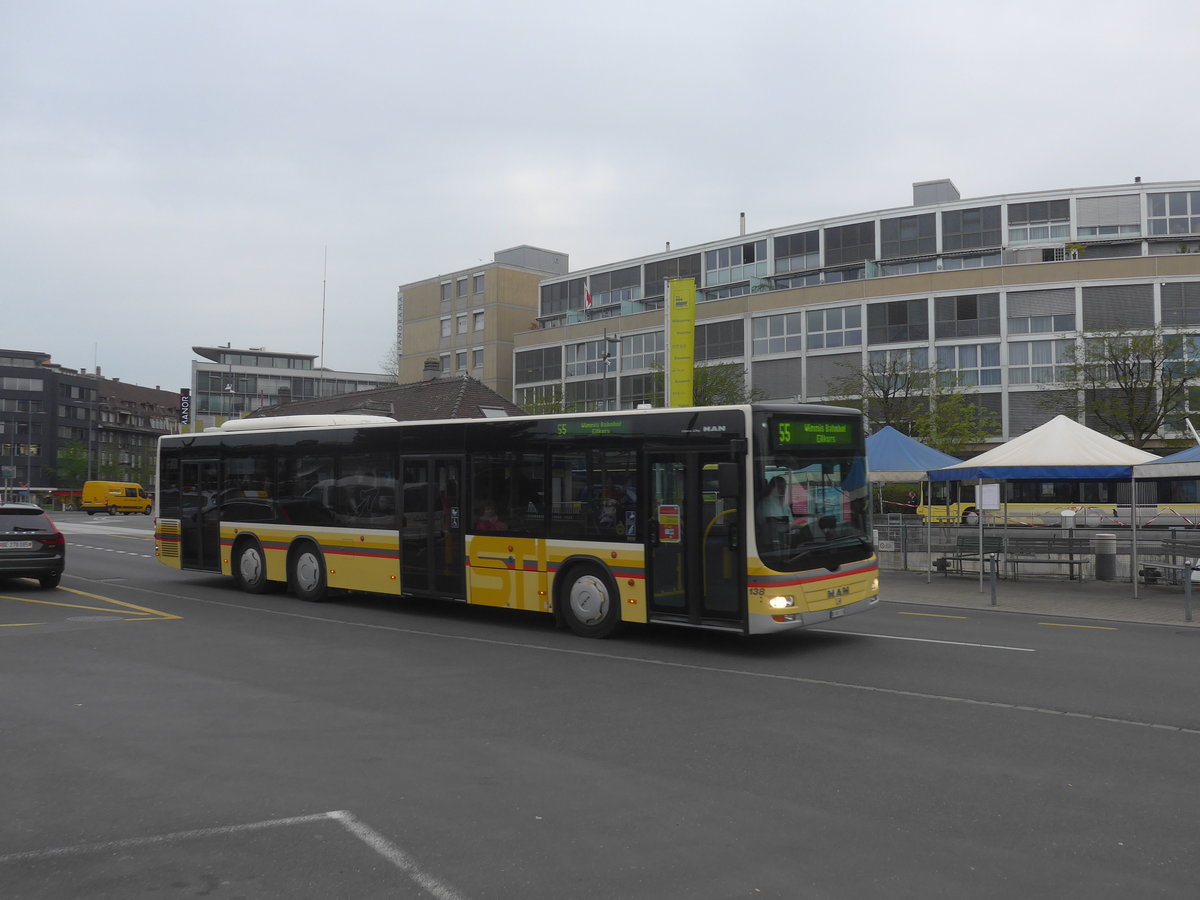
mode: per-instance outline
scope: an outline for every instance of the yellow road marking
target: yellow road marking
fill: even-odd
[[[80,595],[135,611],[145,616],[152,616],[158,619],[179,619],[179,616],[138,606],[113,598],[59,586],[57,590]],[[91,611],[112,613],[117,611],[109,607],[103,607],[5,595],[0,595],[0,599],[13,600],[19,602]],[[130,621],[147,621],[152,620],[140,617]]]
[[[26,627],[34,625],[41,625],[47,623],[9,623],[7,624],[0,624],[0,627]]]
[[[1081,625],[1064,623],[1039,622],[1038,624],[1049,627],[1055,627],[1074,628],[1096,630],[1110,630],[1114,631],[1119,629],[1114,627],[1104,626]]]
[[[114,598],[93,594],[87,592],[60,586],[59,590],[70,592],[120,606],[148,615],[152,615],[164,619],[179,619],[179,616],[154,610],[123,601],[119,601]]]
[[[969,617],[956,615],[934,614],[910,612],[900,612],[897,614],[904,615],[930,617],[953,619],[966,619]]]

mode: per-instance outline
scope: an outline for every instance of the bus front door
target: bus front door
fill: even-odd
[[[401,592],[465,599],[464,517],[466,511],[462,506],[462,460],[457,458],[409,458],[403,462],[401,492]]]
[[[685,621],[691,624],[727,627],[744,621],[744,566],[742,561],[740,513],[733,498],[722,498],[717,489],[716,463],[729,460],[728,454],[683,452],[647,454],[650,502],[648,544],[648,588],[651,619]]]
[[[181,565],[185,569],[220,571],[220,527],[218,502],[219,492],[219,461],[214,459],[186,460],[181,460],[180,471],[181,533]]]

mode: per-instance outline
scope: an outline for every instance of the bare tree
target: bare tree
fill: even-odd
[[[997,416],[982,405],[978,396],[956,378],[954,372],[943,372],[928,366],[926,353],[920,348],[914,351],[882,352],[871,353],[866,368],[849,365],[845,376],[832,380],[829,390],[832,401],[863,410],[875,428],[889,426],[943,452],[953,454],[1000,432]]]
[[[1200,349],[1189,335],[1166,334],[1158,327],[1151,330],[1135,332],[1124,330],[1084,335],[1082,340],[1067,349],[1063,380],[1078,391],[1078,407],[1087,421],[1096,423],[1111,435],[1135,447],[1142,448],[1165,429],[1180,430],[1188,404],[1189,394],[1200,378]]]

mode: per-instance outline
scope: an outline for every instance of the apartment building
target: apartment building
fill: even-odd
[[[1181,342],[1182,354],[1196,354],[1200,345],[1200,181],[1124,184],[1017,193],[964,199],[950,180],[914,183],[912,205],[801,223],[723,238],[685,249],[664,251],[544,279],[540,284],[536,326],[514,337],[514,402],[535,407],[560,399],[573,408],[610,409],[659,402],[666,351],[663,312],[664,285],[669,278],[693,278],[698,286],[695,334],[696,364],[733,363],[745,370],[750,384],[763,398],[826,401],[836,381],[883,358],[952,373],[1001,424],[998,440],[1023,433],[1051,417],[1045,397],[1059,391],[1068,347],[1088,332],[1155,328],[1197,333],[1197,340]]]

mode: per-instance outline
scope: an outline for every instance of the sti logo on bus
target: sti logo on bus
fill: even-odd
[[[827,599],[834,599],[846,596],[850,594],[850,588],[844,586],[838,588],[827,590]]]

